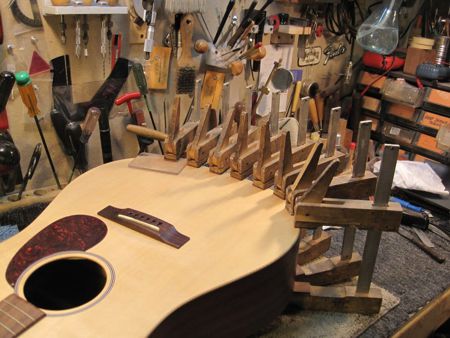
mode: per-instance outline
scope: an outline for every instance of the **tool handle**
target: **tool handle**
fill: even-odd
[[[300,95],[302,86],[302,81],[297,81],[295,85],[293,101],[292,108],[292,112],[296,113],[298,108],[298,103],[300,99]]]
[[[258,0],[253,0],[249,7],[247,11],[247,13],[242,20],[240,25],[239,28],[243,26],[247,20],[252,18],[254,13],[254,10],[258,2]]]
[[[213,40],[213,44],[216,44],[217,41],[229,16],[230,13],[235,3],[235,0],[230,0],[227,6],[226,10],[218,28],[216,32],[216,34]]]
[[[426,210],[421,207],[414,205],[404,200],[397,197],[392,197],[390,199],[392,202],[396,202],[400,204],[403,208],[409,209],[416,212],[423,212]]]
[[[315,131],[319,131],[320,130],[319,125],[319,121],[316,104],[314,99],[310,99],[308,103],[309,105],[309,107],[310,117],[313,124],[313,127]]]
[[[429,219],[427,215],[423,213],[418,212],[406,209],[404,209],[402,215],[401,224],[418,228],[418,229],[425,230],[428,228],[429,223]]]
[[[400,228],[399,230],[399,234],[410,241],[417,246],[434,260],[439,263],[441,264],[445,261],[445,257],[441,256],[437,251],[432,248],[430,248],[425,245],[419,240],[417,239],[413,236],[408,236],[403,233],[404,230]]]
[[[167,139],[167,134],[164,133],[159,131],[141,126],[134,125],[132,124],[128,124],[126,128],[127,130],[128,131],[137,135],[140,136],[161,141],[165,141],[166,137]]]
[[[191,53],[192,45],[192,39],[194,27],[194,18],[192,14],[185,14],[182,18],[180,25],[180,29],[182,49],[180,59],[179,57],[178,64],[179,68],[183,68],[179,66],[187,62],[190,63],[192,59],[192,51]]]
[[[118,105],[118,106],[124,104],[122,103],[126,103],[130,114],[134,113],[133,112],[133,109],[131,103],[131,101],[135,99],[139,99],[141,97],[141,93],[139,92],[130,92],[121,96],[115,100],[115,104]]]
[[[136,84],[142,96],[146,95],[148,91],[148,87],[147,82],[142,64],[137,62],[136,62],[132,64],[132,69]]]
[[[249,18],[242,24],[238,28],[235,33],[229,40],[227,44],[230,48],[233,48],[237,41],[249,26],[255,22]]]
[[[15,77],[23,103],[28,109],[28,113],[30,117],[34,117],[39,114],[40,114],[40,110],[37,106],[37,100],[31,80],[29,74],[24,71],[16,73]]]

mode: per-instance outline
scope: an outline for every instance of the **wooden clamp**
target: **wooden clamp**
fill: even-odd
[[[266,189],[273,185],[275,172],[277,169],[279,161],[279,149],[281,142],[281,133],[277,134],[273,140],[270,135],[270,125],[269,121],[265,121],[261,127],[259,144],[258,145],[258,160],[253,166],[253,185],[261,189]]]
[[[305,310],[313,310],[351,312],[370,314],[379,312],[381,305],[381,290],[370,287],[382,231],[397,231],[401,221],[402,209],[398,203],[389,202],[390,191],[399,149],[398,145],[386,145],[380,170],[380,176],[377,181],[374,202],[363,200],[318,199],[321,195],[326,196],[327,183],[331,183],[330,173],[328,169],[319,177],[311,187],[301,198],[295,210],[295,216],[296,226],[303,229],[320,227],[324,224],[346,226],[353,226],[359,229],[368,230],[364,251],[358,277],[357,286],[331,286],[325,287],[313,286],[305,282],[296,282],[294,288],[294,302]]]
[[[188,165],[199,168],[202,165],[207,162],[209,153],[216,145],[220,134],[222,130],[222,127],[217,125],[217,118],[215,110],[210,107],[205,109],[201,108],[201,117],[193,141],[188,144],[186,151]]]
[[[224,121],[222,130],[217,143],[216,147],[210,151],[209,155],[208,160],[210,171],[219,174],[223,173],[230,168],[230,158],[232,154],[236,151],[237,147],[237,138],[236,129],[234,121],[237,110],[235,109],[229,112]],[[251,127],[248,133],[250,143],[256,136],[257,127]]]
[[[358,275],[362,259],[358,253],[353,251],[356,227],[351,224],[345,227],[341,255],[325,259],[320,262],[313,262],[301,267],[297,266],[296,276],[296,280],[308,282],[315,285],[324,285],[342,282]],[[344,174],[334,177],[326,194],[326,197],[330,197],[348,199],[367,199],[375,193],[376,176],[365,170],[367,159],[371,128],[371,121],[361,121],[359,127],[357,145],[356,159],[351,174]]]
[[[175,99],[174,105],[172,110],[172,114],[170,119],[167,138],[165,139],[164,146],[164,158],[168,160],[172,160],[176,161],[185,153],[187,145],[193,140],[198,124],[198,122],[186,122],[180,129],[180,98],[178,95]]]

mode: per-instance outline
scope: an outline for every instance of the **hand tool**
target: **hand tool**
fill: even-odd
[[[29,116],[33,117],[39,132],[45,150],[56,182],[59,189],[63,189],[59,181],[52,159],[43,133],[37,115],[41,112],[37,106],[37,100],[31,80],[27,72],[22,71],[17,73],[16,73],[15,77],[23,103],[27,107]]]
[[[382,162],[380,168],[380,175],[377,182],[373,205],[376,207],[386,207],[389,203],[390,194],[399,150],[399,145],[385,144]],[[369,229],[367,234],[360,274],[358,280],[356,292],[365,293],[369,292],[377,254],[381,238],[381,231],[377,229]]]
[[[210,152],[216,145],[222,130],[222,127],[218,125],[217,115],[215,110],[209,107],[202,109],[200,119],[193,141],[189,143],[186,149],[186,157],[189,165],[197,168],[206,163]]]
[[[38,5],[37,0],[30,0],[31,9],[33,17],[32,19],[26,16],[22,10],[19,7],[17,0],[11,0],[9,4],[10,8],[15,19],[20,22],[28,26],[33,27],[42,27],[42,22],[40,17],[40,13]]]
[[[99,119],[101,112],[98,108],[94,107],[90,107],[88,111],[84,120],[82,124],[83,125],[81,133],[79,140],[84,148],[88,142],[91,135]],[[70,183],[73,177],[76,167],[78,161],[77,160],[80,153],[81,155],[81,149],[79,148],[77,153],[77,157],[75,158],[73,167],[68,182]]]
[[[250,19],[247,19],[242,23],[241,24],[236,31],[228,41],[227,44],[228,47],[232,49],[234,48],[237,42],[243,34],[246,31],[253,26],[255,22],[249,18]]]
[[[66,43],[66,34],[67,24],[65,23],[65,19],[64,15],[61,15],[60,18],[60,39],[63,45],[67,44]]]
[[[83,15],[83,22],[81,26],[82,33],[82,37],[84,49],[84,56],[87,57],[88,57],[88,47],[87,49],[89,39],[89,35],[88,31],[89,31],[88,19],[87,15]]]
[[[423,230],[414,227],[410,229],[414,230],[413,231],[424,245],[430,248],[434,248],[435,246],[433,242],[430,239],[425,233]]]
[[[221,38],[216,45],[217,46],[223,47],[229,36],[233,31],[237,24],[237,20],[238,20],[237,16],[234,15],[231,20],[231,23],[229,27],[225,33],[223,34]]]
[[[133,73],[136,83],[137,86],[144,100],[150,117],[153,129],[158,130],[159,130],[156,125],[150,106],[148,99],[148,87],[147,83],[142,64],[135,62],[132,66]],[[164,154],[162,145],[160,141],[158,141],[159,149],[160,147],[161,154]]]
[[[117,106],[123,105],[121,104],[126,103],[133,123],[140,126],[146,127],[146,124],[143,112],[142,110],[138,109],[137,110],[133,109],[131,101],[141,98],[141,92],[131,92],[125,94],[121,96],[114,101]],[[153,143],[152,139],[149,143],[149,140],[138,136],[137,138],[139,145],[139,152],[144,152],[147,150],[147,146]]]
[[[180,127],[180,97],[176,95],[174,103],[172,107],[172,113],[170,117],[170,121],[168,126],[168,130],[167,137],[164,142],[164,158],[168,160],[177,161],[179,160],[181,156],[185,153],[187,145],[192,141],[195,135],[196,129],[198,125],[198,122],[188,122],[184,124]]]
[[[229,0],[228,4],[225,11],[224,16],[223,16],[218,28],[216,32],[216,34],[213,40],[213,44],[216,44],[221,33],[228,18],[235,3],[235,0]]]
[[[401,220],[401,206],[397,203],[389,203],[389,196],[399,149],[399,145],[385,145],[385,149],[383,154],[382,169],[376,185],[374,202],[363,200],[324,198],[327,194],[328,187],[338,167],[337,160],[333,161],[325,171],[319,176],[305,193],[300,197],[295,209],[295,224],[304,231],[308,229],[316,229],[324,224],[356,227],[362,230],[367,230],[366,241],[362,260],[360,266],[357,270],[358,276],[357,286],[340,286],[314,287],[305,282],[296,283],[294,287],[294,296],[296,304],[310,310],[339,311],[344,305],[346,311],[368,314],[379,312],[382,300],[381,290],[371,286],[373,272],[380,241],[381,231],[397,231]],[[329,268],[319,270],[322,276],[317,273],[315,277],[327,277]],[[339,271],[340,262],[332,261],[327,266],[333,265]],[[340,271],[345,277],[346,271]]]
[[[100,47],[100,53],[102,57],[103,63],[103,76],[105,76],[105,70],[106,72],[105,66],[105,62],[107,54],[107,49],[108,43],[107,45],[108,33],[108,16],[106,15],[101,15],[100,17],[101,23],[100,40],[101,38]]]
[[[22,197],[23,192],[24,192],[29,181],[32,178],[39,161],[41,154],[41,145],[39,142],[35,147],[28,166],[27,171],[23,179],[23,181],[21,187],[17,196],[12,200],[16,201],[21,199]]]
[[[177,83],[177,94],[190,94],[194,91],[196,74],[195,64],[192,58],[192,38],[194,26],[193,27],[194,19],[192,14],[185,14],[182,19],[180,27],[182,47],[182,52],[180,57],[178,60]]]
[[[441,264],[445,262],[445,257],[441,256],[437,251],[432,248],[428,247],[425,245],[412,234],[408,231],[401,227],[398,229],[398,233],[403,237],[407,239],[418,247],[437,262]]]
[[[277,70],[281,65],[282,59],[280,58],[279,60],[274,62],[274,65],[264,85],[260,88],[260,92],[261,92],[252,108],[252,112],[256,112],[257,108],[259,105],[262,99],[263,95],[267,95],[270,93],[269,84],[271,82],[274,75]]]
[[[77,58],[80,58],[81,54],[81,22],[80,17],[81,16],[77,15],[75,17],[75,54]]]

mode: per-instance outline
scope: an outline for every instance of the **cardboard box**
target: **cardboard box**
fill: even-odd
[[[407,51],[404,67],[403,69],[404,73],[415,75],[416,73],[416,69],[419,64],[425,63],[429,63],[434,61],[436,54],[436,50],[427,50],[409,47]]]

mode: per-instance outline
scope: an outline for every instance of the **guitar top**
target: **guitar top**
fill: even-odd
[[[203,315],[212,324],[215,320],[207,317],[228,306],[223,302],[246,301],[246,296],[258,291],[261,299],[265,291],[270,299],[269,285],[290,289],[289,269],[293,269],[300,230],[294,228],[294,219],[285,211],[284,201],[273,195],[272,190],[258,190],[249,180],[239,181],[227,175],[214,175],[206,168],[187,167],[178,175],[128,168],[129,159],[100,166],[79,177],[64,189],[34,222],[17,235],[0,244],[0,299],[5,299],[14,292],[45,312],[46,316],[23,333],[22,337],[126,337],[163,336],[168,334],[166,322],[171,318],[170,326],[189,327],[190,323],[181,319],[189,304],[200,304],[197,300],[210,300],[215,305],[199,314],[190,311],[194,321]],[[50,231],[48,226],[67,216],[84,215],[84,220],[94,217],[100,221],[98,226],[102,233],[88,245],[71,247],[73,236],[59,249],[46,249],[44,240],[42,245],[51,255],[42,255],[31,261],[25,268],[7,276],[7,271],[20,249],[31,240],[36,241],[41,231]],[[172,225],[181,233],[189,237],[189,241],[178,249],[154,238],[98,215],[108,204],[121,209],[131,208],[153,216]],[[83,302],[75,296],[64,304],[55,303],[51,296],[52,291],[65,293],[72,292],[86,298]],[[241,296],[229,287],[243,287],[253,277],[259,277]],[[266,287],[262,273],[271,269],[276,272]],[[286,304],[281,302],[272,310],[266,309],[270,318]],[[227,299],[219,290],[227,290],[231,292]],[[233,332],[250,333],[247,328]],[[217,328],[223,335],[227,327]],[[287,261],[282,268],[275,263]],[[252,300],[255,306],[270,306],[258,303]],[[89,292],[80,291],[82,287],[88,288]],[[43,288],[48,296],[40,294]],[[294,258],[286,260],[288,253]],[[108,230],[101,228],[103,222]],[[264,285],[265,290],[256,290]]]

